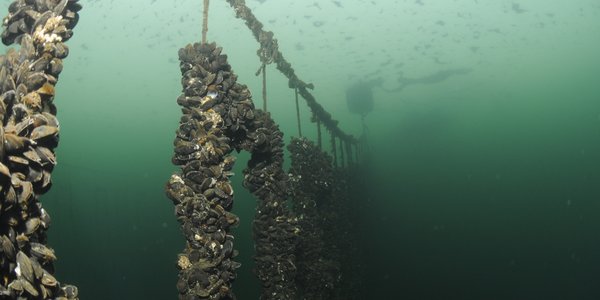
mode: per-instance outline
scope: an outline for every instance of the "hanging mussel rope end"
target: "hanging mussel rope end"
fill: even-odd
[[[257,213],[253,227],[257,239],[255,260],[259,277],[263,284],[263,299],[272,299],[270,295],[281,295],[276,299],[294,299],[295,290],[293,285],[295,237],[299,230],[295,223],[297,219],[288,212],[285,203],[287,195],[286,175],[283,169],[283,135],[268,113],[255,109],[250,92],[247,87],[236,82],[236,76],[227,62],[227,58],[215,43],[203,44],[196,43],[180,50],[183,93],[176,101],[183,107],[183,115],[176,135],[173,163],[182,167],[180,172],[171,176],[167,185],[167,195],[174,202],[177,217],[187,241],[185,250],[179,257],[177,265],[180,271],[177,286],[181,299],[234,299],[230,286],[235,278],[235,269],[240,265],[232,260],[235,254],[231,229],[240,220],[230,211],[233,204],[233,190],[229,179],[235,158],[229,155],[234,149],[250,151],[252,155],[244,174],[243,185],[259,198]]]
[[[56,108],[53,103],[55,91],[54,87],[62,70],[62,61],[68,54],[68,47],[64,44],[72,35],[72,30],[79,20],[78,11],[82,8],[77,0],[45,1],[34,1],[16,0],[9,5],[9,13],[3,22],[2,42],[7,45],[20,44],[19,50],[10,49],[0,59],[0,108],[3,126],[0,132],[0,219],[2,230],[0,238],[0,274],[4,274],[0,287],[0,297],[11,299],[78,299],[78,289],[74,286],[62,284],[53,276],[56,257],[53,249],[46,245],[47,231],[51,222],[49,214],[42,206],[39,197],[51,188],[51,173],[56,163],[54,148],[58,145],[59,123],[55,116]]]

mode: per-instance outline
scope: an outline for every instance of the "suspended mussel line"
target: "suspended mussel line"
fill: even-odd
[[[352,148],[352,144],[346,142],[345,145],[347,150],[346,151],[346,155],[348,162],[348,167],[354,166],[353,165],[353,157]]]
[[[336,167],[338,166],[337,159],[336,139],[335,135],[334,135],[331,133],[330,133],[331,144],[333,159],[333,166]]]
[[[259,198],[253,228],[256,254],[255,258],[256,268],[256,273],[262,285],[261,299],[296,299],[296,291],[295,279],[296,273],[295,258],[297,238],[300,231],[297,225],[297,218],[293,217],[287,206],[287,199],[289,195],[288,176],[283,170],[283,134],[267,113],[257,109],[255,119],[247,136],[247,141],[241,143],[236,149],[241,148],[253,153],[247,167],[244,171],[244,186]]]
[[[341,138],[339,143],[340,145],[340,167],[343,168],[344,168],[345,164],[345,157],[344,142]]]
[[[317,130],[317,134],[318,148],[321,149],[322,149],[322,138],[321,127],[321,123],[320,119],[316,118]]]
[[[2,41],[5,45],[20,44],[19,50],[11,48],[0,59],[0,154],[0,272],[3,276],[0,282],[0,299],[78,299],[78,292],[76,287],[59,283],[53,275],[56,256],[53,250],[48,246],[46,233],[50,224],[50,215],[42,207],[39,197],[51,188],[51,173],[56,163],[54,149],[58,143],[60,129],[54,104],[55,86],[62,70],[63,60],[68,54],[68,47],[64,44],[72,35],[72,30],[77,23],[81,6],[77,0],[47,1],[17,0],[9,4],[9,12],[3,21]]]
[[[333,168],[331,156],[322,150],[313,142],[305,138],[293,138],[288,147],[291,158],[291,164],[289,176],[291,183],[292,207],[298,216],[298,224],[301,230],[296,255],[298,299],[367,299],[368,297],[362,294],[360,258],[360,243],[356,236],[359,224],[357,215],[364,211],[356,210],[355,203],[364,199],[360,193],[350,191],[352,187],[359,190],[363,189],[346,168]],[[340,147],[344,148],[344,142],[340,140]]]
[[[266,78],[266,64],[263,64],[262,77],[262,89],[263,107],[263,111],[267,112],[267,97]]]
[[[331,202],[334,189],[334,171],[331,158],[328,154],[322,151],[311,141],[305,138],[293,138],[288,146],[291,157],[291,166],[288,174],[291,179],[292,203],[295,213],[299,216],[298,223],[301,229],[296,255],[298,272],[296,278],[298,289],[298,299],[334,299],[338,291],[342,277],[340,273],[339,261],[330,250],[336,248],[332,239],[327,239],[325,235],[326,227],[324,223],[328,212],[323,211],[323,206]]]
[[[296,88],[294,88],[295,96],[295,103],[297,120],[298,134],[299,137],[302,137],[301,123],[299,106],[298,93],[298,89]]]
[[[182,74],[183,94],[177,99],[177,103],[182,106],[182,114],[174,143],[174,155],[171,162],[181,167],[181,173],[172,175],[166,186],[166,194],[175,204],[175,212],[186,240],[185,250],[178,257],[179,278],[176,285],[180,299],[235,299],[231,285],[236,276],[235,271],[241,264],[232,260],[238,253],[233,248],[233,237],[230,230],[239,223],[239,218],[231,212],[233,201],[233,191],[229,178],[236,158],[228,154],[232,151],[226,131],[232,122],[226,123],[228,112],[223,108],[239,99],[232,96],[236,94],[236,78],[226,60],[226,56],[220,54],[221,49],[212,44],[206,45],[208,1],[204,0],[202,44],[189,45],[179,50],[180,67]],[[237,107],[244,118],[247,109],[239,103]]]
[[[233,201],[233,190],[229,179],[236,158],[228,154],[232,151],[230,137],[232,129],[243,130],[242,120],[252,115],[250,106],[243,97],[250,94],[236,83],[236,77],[227,63],[225,55],[220,54],[221,49],[212,44],[195,44],[179,49],[180,66],[182,74],[183,94],[177,99],[177,103],[182,106],[182,114],[174,143],[174,154],[172,162],[181,167],[181,173],[172,175],[166,186],[166,193],[175,205],[175,212],[186,240],[185,250],[178,256],[179,279],[176,285],[181,299],[234,299],[230,284],[236,278],[235,270],[241,265],[231,259],[237,255],[233,247],[234,238],[231,234],[231,229],[239,223],[238,217],[231,212]]]
[[[308,84],[298,78],[290,63],[284,58],[278,47],[277,40],[272,32],[263,31],[263,24],[257,20],[253,13],[246,5],[244,0],[226,0],[234,10],[237,17],[243,19],[248,27],[252,32],[256,40],[260,43],[260,47],[257,52],[262,63],[267,64],[274,62],[278,70],[284,74],[288,79],[290,88],[297,89],[299,94],[305,99],[312,112],[321,123],[330,131],[344,141],[355,144],[359,141],[351,135],[344,133],[338,126],[338,121],[333,119],[331,115],[318,103],[314,97],[308,90],[314,88],[313,84]]]
[[[257,72],[256,75],[262,74],[262,93],[263,107],[263,111],[267,112],[267,97],[266,78],[266,63],[263,63]]]
[[[294,280],[295,274],[294,260],[295,242],[298,229],[285,204],[288,192],[286,175],[283,171],[283,135],[267,113],[255,109],[248,88],[236,82],[237,77],[227,62],[227,58],[214,43],[206,44],[195,43],[179,50],[180,65],[183,78],[183,94],[178,99],[183,113],[174,143],[175,147],[174,164],[181,166],[181,172],[172,176],[166,187],[167,195],[175,203],[177,217],[187,241],[185,250],[178,258],[179,278],[177,285],[181,299],[234,299],[231,287],[239,263],[231,261],[237,252],[233,250],[232,227],[238,224],[238,217],[231,213],[233,202],[233,191],[229,179],[235,158],[229,155],[233,149],[250,151],[252,155],[244,174],[243,185],[259,198],[253,229],[256,243],[256,264],[257,274],[263,285],[263,299],[293,299],[295,294]]]
[[[299,299],[340,299],[361,298],[358,277],[353,275],[357,265],[356,261],[360,256],[355,254],[358,244],[352,234],[357,231],[352,222],[353,218],[352,203],[363,199],[351,199],[349,182],[353,177],[344,166],[350,167],[354,164],[352,146],[357,146],[359,141],[339,128],[337,120],[320,105],[309,91],[313,86],[299,79],[290,63],[284,59],[273,33],[264,31],[262,23],[258,21],[243,0],[227,0],[234,10],[237,17],[243,19],[260,45],[257,53],[263,66],[274,62],[278,70],[288,78],[288,86],[304,98],[312,113],[311,121],[317,123],[317,145],[308,141],[293,139],[290,150],[293,166],[309,161],[314,157],[329,156],[322,151],[321,122],[332,138],[332,150],[337,158],[337,146],[334,139],[339,138],[340,161],[341,168],[335,168],[332,182],[327,183],[331,190],[331,201],[319,202],[326,198],[320,189],[321,179],[327,171],[314,168],[303,175],[302,171],[294,170],[289,177],[292,183],[292,201],[295,212],[301,217],[298,221],[300,226],[298,251],[296,256],[298,295]],[[330,255],[334,260],[328,272],[322,268],[326,261],[315,262],[313,254],[321,252]],[[281,293],[265,294],[265,282],[269,282],[269,278],[262,275],[259,269],[259,277],[263,282],[263,299],[285,299]],[[308,148],[312,150],[310,159],[298,154],[302,148]],[[312,205],[319,207],[316,218],[313,211],[305,210]],[[258,234],[265,234],[264,227],[262,231],[255,225],[255,239]],[[325,274],[339,274],[332,281],[325,278]],[[321,161],[321,165],[333,169],[330,158],[328,163]],[[301,137],[300,123],[298,119],[298,130]],[[257,239],[257,250],[262,247]],[[343,282],[334,281],[340,278],[344,278]],[[258,156],[267,160],[270,156]],[[363,186],[351,186],[360,190]],[[262,218],[259,211],[257,221]],[[336,290],[328,295],[329,289]],[[257,184],[256,189],[264,188]],[[297,118],[299,119],[299,111],[297,107]],[[257,263],[263,263],[258,258]],[[327,256],[318,254],[322,258]],[[321,222],[314,221],[318,218]]]
[[[363,252],[364,244],[369,241],[359,238],[365,210],[362,204],[366,198],[363,192],[367,187],[357,179],[365,176],[355,176],[348,168],[335,168],[332,185],[332,193],[330,199],[319,203],[319,212],[322,217],[320,226],[324,229],[325,253],[335,261],[335,267],[340,270],[336,272],[342,280],[336,283],[334,296],[320,299],[372,299],[372,295],[366,295],[364,285],[364,269],[366,261],[362,258],[366,257]]]

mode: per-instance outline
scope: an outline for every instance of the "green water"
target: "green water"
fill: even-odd
[[[414,78],[453,68],[470,68],[473,72],[431,84],[413,85],[392,94],[375,87],[375,110],[366,118],[373,152],[371,197],[365,199],[364,228],[370,239],[364,243],[368,299],[600,299],[599,277],[600,183],[600,4],[592,0],[577,0],[560,3],[539,0],[507,1],[385,1],[336,1],[247,0],[254,13],[278,39],[281,50],[303,80],[315,83],[314,95],[349,134],[361,134],[360,118],[348,112],[344,99],[345,88],[360,78],[382,77],[386,88],[394,89],[399,72]],[[61,125],[61,138],[57,154],[59,163],[53,174],[54,186],[41,200],[53,219],[48,241],[60,258],[56,265],[58,280],[79,286],[81,299],[176,299],[176,257],[184,242],[173,214],[173,205],[164,195],[164,184],[175,169],[170,162],[172,143],[180,114],[176,101],[181,89],[177,49],[200,38],[202,1],[80,1],[84,5],[57,88],[56,104]],[[212,0],[210,10],[208,39],[222,45],[239,79],[251,88],[258,104],[261,82],[254,75],[260,64],[255,52],[258,46],[250,32],[225,1]],[[235,239],[242,264],[234,286],[239,299],[258,299],[259,285],[253,274],[251,228],[255,200],[241,186],[240,176],[234,176],[235,212],[242,218]],[[288,139],[296,134],[293,92],[287,88],[287,80],[270,65],[268,69],[269,109]],[[316,137],[316,127],[309,122],[308,109],[302,105],[303,131],[308,137]],[[249,156],[241,154],[235,172],[239,175]],[[0,7],[5,13],[9,2],[4,0]]]

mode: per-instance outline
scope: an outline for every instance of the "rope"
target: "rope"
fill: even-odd
[[[13,0],[6,4],[10,12],[4,19],[3,26],[0,30],[1,42],[7,46],[19,44],[19,48],[9,48],[0,58],[0,144],[0,245],[0,273],[2,277],[0,292],[2,299],[35,299],[39,300],[62,299],[78,300],[78,291],[76,287],[60,283],[54,277],[56,257],[54,251],[47,243],[47,233],[51,220],[40,199],[52,186],[52,172],[56,163],[55,149],[58,145],[60,130],[56,112],[55,86],[63,69],[63,61],[70,54],[65,44],[73,35],[73,30],[79,19],[82,7],[77,0],[65,1],[31,1]]]
[[[226,0],[236,13],[236,17],[244,20],[246,25],[252,32],[255,38],[260,44],[257,54],[263,63],[275,63],[278,70],[289,79],[288,83],[290,88],[297,88],[300,96],[305,99],[307,104],[317,119],[319,119],[328,130],[332,132],[340,139],[354,144],[359,142],[356,138],[340,129],[338,125],[338,121],[318,103],[314,97],[308,90],[315,88],[312,84],[302,81],[296,74],[290,63],[285,59],[279,48],[273,32],[268,32],[263,30],[263,25],[246,5],[244,0]]]
[[[333,164],[336,168],[337,166],[337,155],[336,144],[336,140],[335,135],[331,134],[331,143],[333,158]]]
[[[345,159],[344,146],[344,142],[341,138],[340,140],[340,153],[341,157],[340,162],[340,167],[342,167],[343,168],[345,164]]]
[[[347,149],[347,154],[348,164],[349,168],[351,165],[352,167],[353,161],[352,157],[353,159],[351,144],[346,142],[345,145]]]
[[[320,119],[317,118],[317,125],[318,141],[318,145],[319,149],[322,149],[322,139],[321,128],[321,124]]]
[[[209,4],[209,0],[204,0],[203,18],[202,37],[202,44],[206,44],[206,37],[208,29],[208,16]]]
[[[301,123],[300,116],[299,107],[298,92],[297,88],[294,89],[295,93],[295,101],[296,109],[297,121],[298,131],[299,137],[302,137]]]
[[[263,105],[263,109],[266,113],[267,111],[267,99],[266,80],[266,64],[263,63],[262,68],[262,91]]]

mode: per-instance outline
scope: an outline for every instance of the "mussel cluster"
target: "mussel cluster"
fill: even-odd
[[[168,197],[174,201],[176,213],[187,241],[185,251],[179,256],[178,265],[180,271],[177,286],[181,299],[232,299],[231,284],[235,277],[235,270],[240,264],[231,260],[236,254],[233,245],[232,227],[238,224],[239,218],[230,212],[233,204],[233,192],[229,178],[235,159],[230,154],[232,150],[252,152],[252,157],[246,170],[244,183],[259,199],[254,228],[257,252],[257,273],[263,284],[263,299],[293,299],[295,235],[298,231],[285,207],[287,193],[286,176],[282,168],[283,157],[282,134],[267,114],[255,109],[248,88],[236,82],[237,78],[221,51],[214,43],[206,44],[195,43],[180,50],[179,54],[182,76],[183,94],[176,100],[182,107],[183,114],[176,135],[173,163],[182,167],[182,172],[171,177],[166,188]]]
[[[256,252],[255,259],[257,275],[262,285],[261,299],[296,299],[297,290],[295,280],[297,269],[295,264],[296,258],[295,254],[300,230],[297,224],[297,218],[288,210],[287,199],[289,195],[289,187],[287,174],[283,170],[283,134],[267,113],[257,109],[252,131],[248,135],[247,143],[250,147],[245,149],[253,153],[244,172],[244,186],[258,198],[255,218],[253,224],[253,230]]]
[[[340,273],[340,267],[337,259],[330,250],[332,241],[325,238],[325,232],[333,228],[324,226],[325,206],[331,201],[334,182],[333,170],[331,157],[320,149],[316,144],[305,138],[293,138],[288,146],[291,158],[291,167],[288,173],[291,179],[292,201],[294,211],[298,216],[298,223],[301,229],[297,251],[297,259],[298,273],[296,281],[301,292],[300,299],[336,299],[335,294],[339,291]]]
[[[228,154],[232,151],[229,133],[233,124],[227,121],[234,100],[232,87],[235,83],[236,78],[226,60],[226,56],[220,54],[222,48],[217,48],[215,44],[196,44],[180,49],[179,54],[182,77],[183,93],[177,101],[182,107],[183,115],[176,133],[174,154],[172,162],[181,167],[181,174],[172,175],[166,187],[167,195],[175,203],[175,212],[187,241],[184,253],[180,254],[177,264],[180,271],[177,286],[181,299],[235,299],[230,285],[235,278],[235,270],[240,264],[231,260],[237,253],[233,249],[233,237],[230,229],[239,223],[239,218],[230,212],[233,204],[233,191],[229,177],[236,158]],[[244,112],[244,105],[239,104],[240,113]]]
[[[19,50],[9,49],[6,55],[0,57],[0,147],[0,275],[0,298],[26,299],[78,299],[77,287],[67,285],[61,285],[53,276],[56,257],[53,250],[46,245],[46,231],[50,223],[50,217],[37,198],[51,187],[51,173],[56,163],[54,149],[58,144],[59,124],[55,116],[56,109],[53,103],[55,85],[62,68],[62,60],[68,55],[68,49],[64,44],[72,35],[72,29],[77,22],[80,6],[76,0],[64,1],[21,0],[10,3],[8,16],[3,21],[2,41],[7,45],[14,43],[21,44]]]
[[[326,229],[322,238],[326,241],[324,252],[331,258],[335,260],[338,267],[338,279],[332,299],[367,299],[371,296],[365,294],[365,278],[363,274],[366,256],[363,250],[366,244],[370,242],[372,232],[365,232],[363,223],[365,211],[369,211],[365,207],[369,185],[364,182],[363,177],[369,177],[366,170],[355,169],[354,167],[348,166],[344,168],[333,168],[333,179],[330,197],[319,205],[319,212],[321,216],[320,226]]]
[[[9,13],[2,23],[5,28],[1,36],[3,44],[9,45],[15,42],[18,37],[24,34],[36,35],[34,33],[38,26],[42,26],[43,30],[37,33],[41,34],[38,38],[60,39],[63,42],[69,39],[72,35],[72,30],[78,22],[79,17],[78,13],[82,8],[78,0],[18,0],[12,2],[9,7]],[[65,27],[49,29],[44,27],[50,17],[59,17],[60,25]],[[53,44],[47,47],[61,47],[65,44],[47,41]]]

